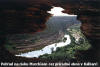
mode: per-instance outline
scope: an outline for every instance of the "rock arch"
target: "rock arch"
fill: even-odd
[[[65,11],[62,11],[69,14],[74,14],[78,15],[77,19],[81,21],[82,23],[81,29],[83,33],[87,38],[91,44],[92,46],[92,48],[86,51],[80,51],[76,53],[76,58],[77,56],[78,61],[96,61],[100,62],[100,48],[100,29],[100,1],[98,0],[49,0],[43,0],[39,1],[35,0],[31,1],[33,0],[15,0],[11,1],[7,0],[2,0],[4,1],[0,1],[0,41],[1,45],[0,50],[0,60],[3,61],[19,61],[19,58],[22,61],[32,61],[32,59],[30,60],[28,60],[24,58],[16,57],[11,54],[6,50],[5,49],[3,45],[5,44],[6,36],[8,34],[25,33],[33,33],[44,30],[46,26],[45,27],[45,23],[51,15],[46,12],[52,8],[51,6],[59,6],[65,9]],[[81,58],[80,59],[80,54],[83,57]],[[36,58],[35,60],[37,60]],[[32,19],[33,18],[35,19]],[[39,19],[41,20],[38,20]]]

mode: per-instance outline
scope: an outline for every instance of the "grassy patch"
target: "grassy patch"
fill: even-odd
[[[69,60],[73,58],[75,58],[75,56],[74,56],[76,51],[79,50],[86,50],[90,48],[91,47],[89,43],[82,33],[81,34],[80,25],[75,25],[71,27],[67,30],[69,31],[66,31],[68,35],[69,34],[71,38],[71,42],[70,45],[68,45],[64,47],[57,48],[57,50],[53,52],[51,53],[53,54],[45,54],[41,56],[40,57],[40,58],[52,60],[66,60],[67,57],[67,61],[69,58]],[[77,43],[75,40],[76,40],[74,36],[71,34],[75,34],[79,35],[80,38]]]

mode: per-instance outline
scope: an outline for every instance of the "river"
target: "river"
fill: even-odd
[[[63,38],[62,37],[62,42],[52,44],[44,47],[43,49],[29,52],[27,53],[23,53],[19,55],[15,55],[17,56],[28,57],[32,58],[33,57],[37,57],[37,59],[40,55],[47,54],[51,54],[53,52],[51,51],[56,51],[57,47],[62,47],[67,45],[71,43],[71,40],[69,35],[65,34]],[[64,38],[66,38],[66,41],[63,41]]]
[[[70,36],[69,35],[65,33],[64,37],[62,37],[61,41],[62,39],[62,41],[58,42],[59,43],[54,43],[47,46],[46,46],[40,50],[33,51],[25,53],[21,53],[21,54],[15,56],[28,57],[28,58],[37,57],[37,59],[40,55],[49,54],[53,53],[52,52],[52,51],[56,51],[57,47],[61,47],[69,45],[71,42]],[[76,17],[76,15],[71,15],[64,13],[61,12],[64,10],[64,9],[60,7],[54,7],[51,9],[52,10],[47,12],[53,15],[51,18],[54,17],[61,17],[61,16],[65,17],[68,16],[66,17],[70,16],[72,17],[72,16]],[[66,22],[68,21],[64,21],[64,20],[61,22]],[[64,41],[63,42],[64,39],[66,40]],[[59,25],[59,27],[60,27],[60,26]]]

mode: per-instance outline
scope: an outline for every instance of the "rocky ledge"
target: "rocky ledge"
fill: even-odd
[[[81,21],[82,25],[81,28],[83,33],[87,38],[91,44],[92,46],[92,48],[86,51],[81,51],[77,52],[77,60],[80,61],[96,61],[100,62],[100,44],[100,12],[100,1],[98,0],[49,0],[41,0],[37,2],[37,0],[20,0],[22,1],[18,0],[11,1],[5,0],[0,0],[0,26],[0,41],[1,45],[0,50],[0,61],[4,61],[9,60],[15,61],[16,57],[15,57],[12,55],[7,51],[5,49],[3,46],[5,43],[7,33],[8,34],[25,33],[31,33],[38,32],[44,30],[46,26],[45,23],[50,16],[46,11],[50,10],[52,7],[50,6],[59,6],[65,9],[65,11],[62,11],[70,14],[74,14],[78,15],[78,17],[77,19]],[[80,54],[83,57],[81,58],[80,59]],[[18,60],[17,58],[16,62]],[[11,58],[13,57],[14,59]],[[19,4],[20,2],[20,6]],[[12,6],[13,4],[13,8]],[[24,19],[26,20],[23,20]]]

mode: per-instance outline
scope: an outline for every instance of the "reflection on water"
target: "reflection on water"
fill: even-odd
[[[51,51],[56,51],[57,47],[62,47],[67,45],[71,43],[71,40],[69,35],[64,35],[63,39],[66,38],[66,41],[62,42],[64,41],[61,42],[52,44],[45,47],[43,49],[30,52],[21,54],[20,55],[16,55],[16,56],[29,57],[39,57],[40,55],[47,54],[51,54],[53,52]]]

